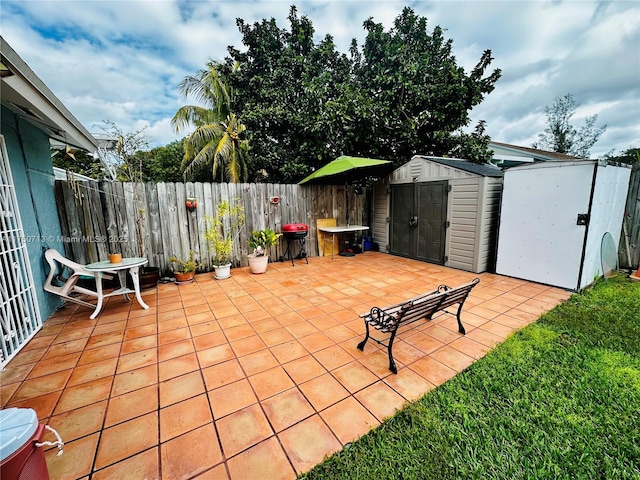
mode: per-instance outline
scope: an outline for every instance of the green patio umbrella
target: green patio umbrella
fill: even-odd
[[[309,184],[332,185],[347,185],[351,184],[355,181],[370,177],[380,177],[390,173],[393,168],[393,163],[389,161],[359,157],[345,156],[341,156],[317,170],[299,182],[299,185]],[[348,208],[348,200],[346,188],[345,189],[346,220],[349,225]]]
[[[341,156],[315,171],[298,183],[301,185],[306,184],[313,184],[336,185],[349,184],[366,177],[377,176],[382,176],[390,172],[393,166],[392,162],[388,161],[368,158],[347,156]]]

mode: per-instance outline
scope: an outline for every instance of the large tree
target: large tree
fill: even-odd
[[[187,76],[181,83],[179,87],[185,98],[191,95],[200,103],[196,105],[185,105],[178,110],[172,119],[172,123],[177,132],[194,125],[196,129],[184,139],[184,148],[185,152],[182,167],[184,171],[184,180],[193,179],[205,168],[211,168],[211,180],[215,180],[218,170],[220,181],[230,181],[236,183],[247,179],[248,142],[244,133],[246,128],[231,109],[232,93],[218,72],[219,66],[216,62],[209,61],[206,68],[191,76]]]
[[[440,155],[448,154],[472,137],[455,134],[469,123],[469,111],[491,92],[500,75],[499,69],[485,76],[492,59],[490,50],[485,52],[474,69],[468,74],[458,66],[452,53],[452,40],[445,38],[440,27],[428,32],[426,18],[417,16],[410,8],[405,8],[388,31],[371,19],[363,22],[368,34],[361,49],[354,39],[348,54],[338,53],[330,35],[315,43],[313,24],[306,16],[298,17],[296,8],[292,6],[289,17],[289,30],[279,28],[274,19],[249,24],[237,19],[244,46],[242,50],[230,47],[223,74],[234,90],[233,109],[240,113],[251,134],[252,158],[249,166],[254,178],[275,182],[296,182],[314,169],[342,154],[358,155],[388,159],[401,164],[417,153]]]
[[[271,182],[296,181],[302,178],[309,165],[320,164],[335,155],[336,134],[327,128],[327,119],[323,116],[326,109],[325,104],[338,103],[341,96],[339,91],[340,77],[348,75],[350,63],[345,56],[337,53],[332,38],[327,36],[317,44],[313,41],[314,28],[307,17],[298,18],[294,6],[289,16],[290,30],[280,29],[274,19],[257,22],[251,26],[238,18],[237,23],[242,35],[243,51],[229,47],[229,56],[226,60],[226,74],[234,90],[234,109],[243,114],[243,119],[251,133],[252,156],[250,166],[253,180],[263,180]]]
[[[389,31],[385,31],[382,24],[374,23],[371,18],[363,24],[368,33],[363,48],[363,56],[356,70],[359,92],[370,101],[363,113],[363,117],[372,136],[359,138],[358,149],[374,148],[379,156],[406,162],[413,154],[444,155],[449,154],[457,147],[460,140],[466,141],[469,137],[459,137],[456,132],[469,124],[469,111],[483,100],[485,95],[492,91],[501,74],[498,68],[486,77],[486,72],[493,59],[490,50],[486,50],[473,70],[468,75],[457,63],[452,51],[453,39],[445,39],[442,27],[436,26],[431,33],[427,30],[427,18],[418,16],[409,8],[405,8]]]
[[[556,97],[551,106],[547,105],[544,110],[547,125],[543,133],[538,135],[538,142],[534,143],[532,147],[580,157],[588,158],[592,147],[606,129],[606,124],[596,128],[597,114],[587,117],[583,126],[578,129],[570,123],[579,105],[570,93],[562,97]]]

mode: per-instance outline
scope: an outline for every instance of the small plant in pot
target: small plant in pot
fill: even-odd
[[[265,229],[252,232],[248,240],[248,244],[251,249],[253,249],[253,253],[248,255],[248,259],[251,272],[255,274],[265,273],[268,265],[268,254],[269,248],[275,245],[281,235],[266,227]]]
[[[218,204],[216,210],[216,214],[213,218],[209,217],[205,217],[205,221],[207,225],[204,236],[208,243],[213,254],[212,260],[216,279],[222,279],[229,278],[231,274],[230,270],[233,259],[234,245],[244,225],[245,218],[243,206],[236,200],[232,203],[225,200]]]
[[[181,284],[191,283],[193,281],[198,264],[193,251],[190,251],[189,258],[186,260],[181,259],[173,255],[168,260],[177,266],[174,270],[174,274],[176,281],[176,283]]]

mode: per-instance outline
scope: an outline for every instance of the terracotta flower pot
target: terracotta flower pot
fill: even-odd
[[[175,280],[176,278],[176,283],[181,284],[191,283],[194,280],[195,272],[188,272],[184,273],[178,272],[174,272]]]

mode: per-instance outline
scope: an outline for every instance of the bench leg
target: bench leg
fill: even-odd
[[[393,360],[392,349],[393,343],[396,333],[397,330],[393,330],[390,337],[388,346],[389,368],[394,374],[397,374],[397,368],[394,359]]]
[[[462,302],[459,306],[456,317],[457,317],[457,320],[459,329],[459,333],[466,335],[466,331],[463,325],[462,325],[460,316],[462,308],[464,302]]]
[[[357,346],[358,349],[362,351],[364,350],[364,347],[366,343],[369,338],[369,326],[368,321],[367,323],[365,319],[364,324],[365,322],[366,331],[366,335],[363,341],[360,342]]]

